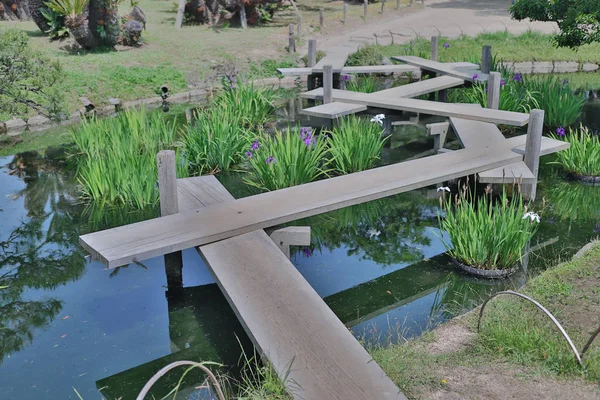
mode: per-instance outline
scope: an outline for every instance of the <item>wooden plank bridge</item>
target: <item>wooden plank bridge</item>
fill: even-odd
[[[531,172],[527,176],[534,197],[540,153],[558,151],[569,144],[542,137],[543,112],[535,111],[532,115],[464,105],[435,102],[408,98],[457,86],[472,79],[471,71],[427,60],[399,57],[404,62],[445,75],[431,80],[379,93],[366,94],[334,90],[332,98],[350,104],[319,109],[344,114],[350,109],[365,110],[352,104],[448,117],[465,148],[458,150],[243,198],[235,200],[213,176],[175,180],[174,156],[169,152],[172,165],[166,167],[159,162],[161,204],[171,215],[81,236],[80,243],[93,257],[111,268],[193,247],[197,247],[228,301],[254,344],[271,363],[295,398],[324,400],[405,399],[403,395],[289,261],[281,248],[262,230],[299,219],[485,171],[492,181],[500,170],[504,175],[506,169],[516,174],[524,166]],[[529,124],[527,136],[505,139],[494,124],[523,126]],[[336,66],[321,64],[325,71],[343,70],[342,56],[336,56]],[[303,97],[316,98],[323,95],[323,88],[305,93]],[[437,133],[441,152],[446,129]],[[165,167],[171,172],[160,175]]]

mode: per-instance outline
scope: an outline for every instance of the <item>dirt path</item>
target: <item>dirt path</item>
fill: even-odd
[[[374,33],[378,36],[377,40],[379,44],[390,44],[392,40],[389,32],[394,32],[394,43],[405,43],[417,36],[430,37],[436,35],[441,35],[451,37],[457,37],[463,34],[474,36],[480,33],[497,31],[506,29],[514,33],[521,33],[531,29],[546,33],[551,33],[557,30],[555,23],[546,23],[512,20],[507,10],[512,1],[509,0],[427,0],[424,9],[412,9],[402,8],[400,12],[393,10],[361,26],[356,24],[343,30],[341,34],[324,36],[319,39],[318,48],[328,52],[345,51],[354,52],[360,45],[368,43],[375,43]]]

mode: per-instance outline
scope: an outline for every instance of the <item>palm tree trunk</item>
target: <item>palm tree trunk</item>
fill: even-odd
[[[78,44],[85,49],[92,49],[96,47],[98,43],[95,36],[90,28],[88,21],[83,13],[73,18],[66,18],[65,23],[69,29],[70,33]]]
[[[29,0],[29,9],[32,19],[41,31],[45,33],[51,28],[47,21],[43,14],[41,13],[40,9],[46,8],[43,0]]]

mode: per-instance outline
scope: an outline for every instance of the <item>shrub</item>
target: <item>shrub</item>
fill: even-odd
[[[553,135],[555,139],[560,139],[570,143],[569,149],[561,151],[557,153],[557,160],[555,163],[561,164],[566,170],[574,174],[582,176],[600,176],[600,139],[597,134],[592,134],[588,128],[581,125],[579,129],[574,130],[569,127],[569,134],[565,135],[562,128],[557,129],[558,135]]]
[[[382,47],[377,45],[366,45],[361,47],[355,52],[349,55],[345,65],[349,66],[366,66],[381,65],[383,54]]]
[[[63,72],[60,64],[43,57],[30,49],[28,35],[24,31],[13,29],[0,31],[0,109],[3,119],[7,119],[13,115],[27,115],[32,109],[37,113],[53,117],[58,117],[62,111],[64,103],[64,93],[58,88],[63,79]]]
[[[521,259],[523,249],[536,231],[539,218],[536,214],[529,212],[519,191],[515,189],[513,197],[509,199],[504,188],[500,197],[494,203],[490,187],[486,188],[486,193],[477,200],[465,184],[459,190],[453,201],[450,194],[444,204],[443,195],[439,201],[446,208],[445,216],[438,215],[440,229],[447,232],[451,240],[451,244],[441,239],[451,257],[462,263],[476,268],[488,270],[498,270],[512,268]],[[441,188],[442,193],[448,188]]]
[[[156,152],[165,149],[173,149],[176,138],[176,129],[175,122],[167,122],[161,113],[148,114],[144,110],[138,111],[124,111],[117,118],[84,120],[72,134],[77,150],[77,178],[82,187],[81,193],[86,199],[107,204],[133,206],[139,209],[157,204],[158,192],[156,185],[157,173]],[[178,166],[178,175],[182,177],[187,175],[187,168],[184,162],[179,161]],[[179,151],[177,159],[181,160]]]
[[[536,98],[539,108],[545,110],[545,125],[553,128],[560,127],[565,127],[573,124],[578,120],[582,113],[586,100],[583,93],[577,94],[570,86],[568,82],[552,76],[547,76],[543,78],[530,77],[524,80],[524,84],[533,92],[536,93]]]
[[[254,141],[246,153],[251,167],[251,176],[243,180],[248,184],[262,190],[275,190],[310,182],[327,175],[328,171],[325,166],[323,160],[326,153],[326,143],[322,138],[314,136],[310,128],[300,128],[299,131],[288,128],[285,132],[277,132],[273,135],[262,135]]]
[[[235,114],[243,123],[247,127],[261,127],[273,118],[274,107],[273,102],[275,97],[275,93],[273,89],[260,87],[256,88],[252,82],[247,83],[238,78],[236,85],[225,85],[224,89],[217,97],[214,107],[222,107],[226,108]]]
[[[379,123],[356,117],[357,116],[352,116],[339,120],[340,124],[331,131],[328,146],[330,158],[328,162],[333,169],[341,174],[347,174],[372,168],[375,163],[380,157],[384,145],[388,138],[383,138],[383,129]]]
[[[376,92],[380,90],[379,80],[375,77],[371,76],[367,76],[361,77],[353,81],[349,81],[347,84],[347,90],[358,92],[367,93],[372,93]],[[348,75],[342,77],[343,79]]]
[[[201,175],[205,173],[212,173],[229,170],[240,162],[249,144],[249,134],[243,126],[242,118],[229,107],[222,104],[206,109],[200,110],[197,121],[188,126],[183,138],[186,159],[192,175]]]

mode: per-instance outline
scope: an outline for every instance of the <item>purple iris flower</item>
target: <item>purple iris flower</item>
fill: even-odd
[[[568,79],[564,79],[562,83],[564,87],[565,86],[569,84],[569,83]]]
[[[350,76],[348,75],[342,75],[341,77],[341,81],[346,82],[350,81]]]
[[[269,163],[275,164],[276,162],[276,161],[273,156],[269,156],[266,160],[266,164],[271,164]]]
[[[475,73],[472,78],[473,81],[478,81],[479,79],[479,75],[476,73]]]
[[[560,127],[556,129],[556,132],[559,137],[564,137],[565,135],[565,129],[562,127]]]
[[[504,87],[506,83],[505,79],[502,78],[500,81],[500,87]]]
[[[255,149],[255,151],[259,149],[261,145],[260,144],[258,141],[259,140],[255,140],[252,144],[251,146],[254,151]]]
[[[248,151],[245,153],[248,158],[252,158],[253,156],[253,155],[252,151]]]
[[[518,83],[521,83],[522,81],[522,75],[519,73],[518,73],[514,75],[512,79]]]
[[[306,247],[302,250],[303,252],[303,254],[307,257],[311,257],[313,254],[313,252],[311,248],[310,247]]]
[[[450,47],[449,43],[445,42],[443,45],[444,48],[447,49]]]

